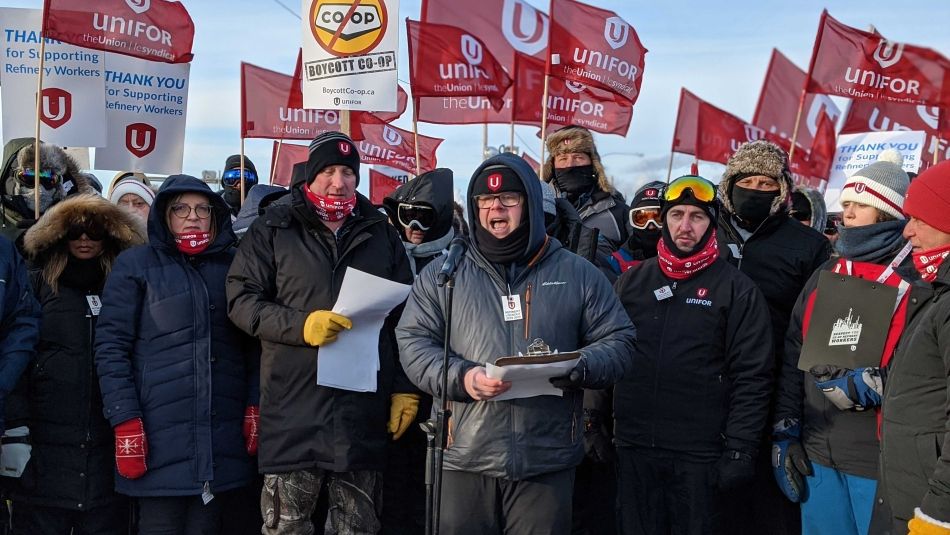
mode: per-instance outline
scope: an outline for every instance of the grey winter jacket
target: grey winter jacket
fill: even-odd
[[[544,235],[540,185],[532,170],[519,158],[502,155],[485,161],[475,175],[485,167],[501,164],[516,170],[528,193],[525,205],[531,227],[526,266],[510,281],[480,251],[475,241],[456,272],[447,396],[451,402],[452,418],[449,424],[449,446],[445,454],[445,469],[472,472],[491,477],[520,480],[577,466],[583,457],[582,391],[569,392],[562,396],[546,396],[500,401],[474,401],[464,390],[463,377],[468,370],[501,357],[525,352],[534,339],[541,338],[554,350],[581,352],[587,369],[585,388],[602,388],[617,382],[631,367],[635,330],[606,278],[591,263],[561,247],[558,241]],[[435,281],[441,262],[432,262],[417,279],[396,332],[402,365],[411,381],[434,397],[440,397],[444,320],[444,294]],[[510,292],[521,297],[523,320],[506,322],[503,317],[502,296]],[[470,227],[479,224],[469,188]]]

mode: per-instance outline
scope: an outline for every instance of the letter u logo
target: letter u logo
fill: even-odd
[[[126,146],[127,150],[138,158],[142,158],[150,153],[155,149],[157,141],[157,132],[154,126],[144,123],[134,123],[127,126],[126,131]]]
[[[504,37],[515,50],[528,55],[535,55],[547,46],[548,36],[548,18],[536,9],[520,0],[505,0],[502,9],[502,17],[501,26]]]
[[[882,38],[874,52],[873,57],[882,68],[887,68],[895,64],[901,59],[904,43],[894,43]]]
[[[343,140],[338,143],[338,149],[340,153],[344,156],[348,156],[351,152],[351,145]]]
[[[137,14],[142,14],[150,8],[150,0],[126,0],[127,5]]]
[[[619,17],[614,16],[605,20],[604,37],[607,43],[615,50],[624,46],[628,40],[629,32],[629,25]]]
[[[394,129],[387,125],[384,125],[383,132],[383,138],[385,142],[392,146],[397,146],[402,145],[403,139],[400,133]]]
[[[470,65],[477,65],[481,63],[483,58],[483,52],[481,44],[473,37],[467,34],[462,34],[460,44],[462,54]]]
[[[502,184],[502,175],[499,173],[494,173],[489,175],[487,179],[487,184],[490,191],[497,191],[501,188]]]
[[[70,120],[72,103],[71,94],[64,90],[59,88],[47,88],[42,90],[41,96],[42,101],[40,120],[51,128],[56,129],[62,126]]]

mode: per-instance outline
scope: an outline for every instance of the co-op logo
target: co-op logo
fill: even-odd
[[[502,21],[501,26],[503,35],[512,47],[519,52],[528,55],[535,55],[542,51],[547,45],[548,39],[549,20],[547,16],[521,0],[504,0],[502,11]]]
[[[481,63],[483,59],[483,49],[481,43],[471,35],[463,34],[460,40],[461,51],[467,62],[471,65],[477,65]]]
[[[895,43],[882,38],[872,56],[882,68],[887,68],[895,64],[901,59],[904,45],[901,43]]]
[[[137,14],[141,14],[147,11],[150,7],[150,0],[125,0],[127,5]]]
[[[134,123],[126,126],[126,148],[134,155],[139,158],[143,158],[154,150],[156,146],[157,136],[157,131],[155,127],[145,123]]]
[[[59,88],[44,88],[41,93],[41,109],[40,120],[45,124],[51,128],[56,129],[62,126],[71,119],[72,105],[72,95],[68,92]]]
[[[400,146],[403,142],[403,138],[401,134],[393,128],[388,125],[384,125],[382,134],[383,140],[387,143],[392,146]]]
[[[616,16],[605,19],[604,38],[611,48],[616,50],[624,46],[628,39],[630,31],[629,25],[623,20]]]
[[[339,57],[362,54],[375,48],[385,35],[388,21],[388,16],[384,0],[315,0],[311,5],[309,16],[310,30],[317,43],[328,53]]]

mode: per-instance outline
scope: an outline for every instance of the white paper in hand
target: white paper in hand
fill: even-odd
[[[347,268],[339,295],[332,311],[347,317],[354,323],[352,329],[340,331],[335,341],[320,347],[318,359],[317,385],[362,392],[375,392],[377,388],[377,373],[379,369],[379,334],[384,322],[390,311],[404,301],[411,290],[411,286],[394,282],[351,268]]]
[[[563,396],[563,391],[550,383],[549,379],[555,377],[562,377],[568,375],[578,362],[580,357],[568,360],[543,364],[512,365],[498,366],[491,363],[486,364],[486,373],[488,377],[512,382],[511,388],[504,393],[491,399],[490,401],[497,401],[546,395]]]

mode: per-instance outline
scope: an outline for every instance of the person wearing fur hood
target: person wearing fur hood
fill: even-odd
[[[33,170],[35,163],[35,144],[33,138],[17,138],[8,142],[4,147],[0,172],[0,190],[2,205],[0,209],[1,233],[20,246],[19,238],[23,231],[35,222],[35,181]],[[78,163],[61,148],[55,145],[40,142],[40,216],[53,205],[70,195],[82,193],[97,193],[89,181],[80,171]]]
[[[40,340],[34,357],[8,401],[7,418],[10,428],[27,427],[32,447],[31,458],[12,493],[15,510],[14,518],[19,533],[68,533],[71,529],[104,534],[121,533],[128,515],[127,504],[113,489],[113,445],[111,428],[105,418],[93,357],[94,332],[100,306],[100,296],[106,278],[120,252],[145,241],[143,225],[101,197],[89,193],[71,197],[52,206],[24,235],[23,246],[32,264],[31,277],[35,295],[42,308]]]
[[[542,169],[542,179],[552,184],[559,196],[568,199],[577,211],[582,222],[588,226],[599,230],[615,250],[628,239],[626,220],[629,209],[620,193],[616,191],[607,176],[596,148],[591,132],[585,128],[577,126],[568,126],[560,129],[547,137],[546,143],[550,156]]]

